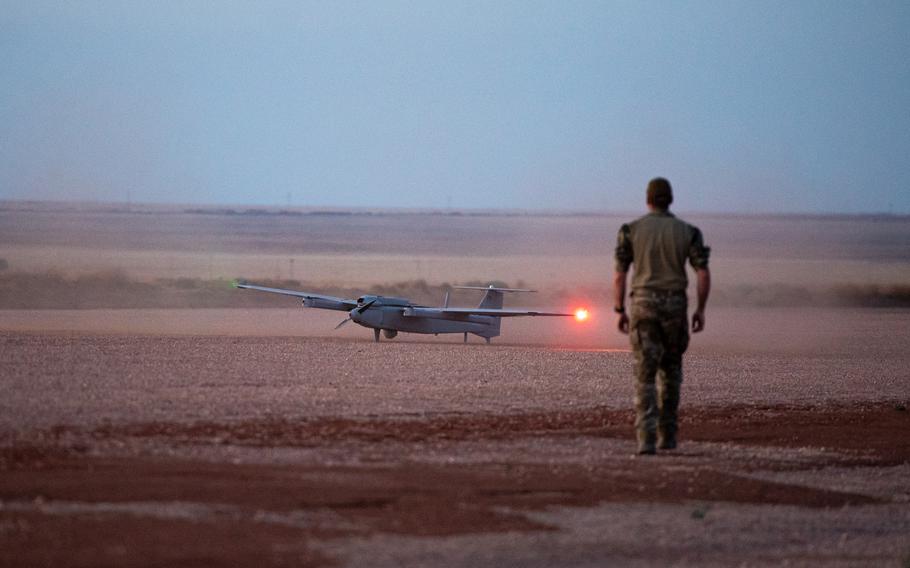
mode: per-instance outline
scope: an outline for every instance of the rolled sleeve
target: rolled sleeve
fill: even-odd
[[[688,253],[689,261],[691,265],[694,269],[706,269],[708,265],[710,253],[710,248],[704,245],[702,233],[699,229],[693,227],[694,230]]]
[[[633,251],[631,242],[630,229],[628,225],[624,224],[620,229],[617,236],[617,242],[614,255],[615,261],[615,272],[628,272],[633,260]]]

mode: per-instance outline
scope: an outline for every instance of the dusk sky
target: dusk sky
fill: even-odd
[[[0,0],[0,199],[49,199],[248,205],[497,208],[632,211],[642,209],[647,179],[662,174],[675,185],[676,208],[683,211],[813,213],[910,212],[910,1],[528,2],[45,2]]]

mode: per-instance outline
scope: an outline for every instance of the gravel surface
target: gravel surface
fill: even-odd
[[[910,313],[895,311],[714,311],[710,331],[696,338],[686,361],[681,449],[649,460],[632,457],[630,353],[606,322],[597,324],[602,344],[567,331],[556,337],[529,322],[511,325],[493,345],[408,336],[374,345],[364,329],[347,330],[338,337],[323,337],[326,320],[284,310],[220,311],[163,310],[159,312],[0,314],[0,565],[147,565],[438,566],[766,565],[905,566],[910,559],[910,421],[906,331]]]
[[[569,565],[579,567],[628,566],[888,566],[900,567],[910,544],[910,509],[900,506],[855,507],[820,511],[784,506],[754,506],[723,503],[688,503],[680,505],[652,504],[610,504],[587,508],[555,508],[529,516],[558,529],[550,532],[470,535],[441,540],[378,534],[339,542],[323,550],[341,557],[351,566],[481,566],[548,567]]]
[[[547,324],[528,319],[510,324],[493,345],[461,344],[461,340],[410,335],[374,345],[368,331],[354,326],[339,338],[318,335],[335,322],[320,310],[160,310],[137,310],[102,319],[118,334],[98,330],[98,314],[91,312],[37,312],[34,317],[55,333],[20,333],[22,314],[0,314],[0,386],[6,394],[0,401],[0,432],[61,424],[87,425],[106,421],[236,419],[274,415],[297,417],[324,415],[401,415],[434,412],[503,412],[534,409],[552,410],[595,405],[626,408],[632,398],[631,361],[624,338],[602,322],[585,336],[549,335]],[[684,405],[773,404],[903,399],[910,388],[907,329],[910,311],[807,310],[787,313],[727,310],[711,316],[712,331],[695,337],[686,361]],[[190,328],[218,335],[160,335]],[[747,343],[745,338],[758,329],[770,330]],[[235,335],[244,329],[277,335]],[[605,339],[599,346],[590,346],[598,336]],[[297,336],[279,335],[292,330]]]

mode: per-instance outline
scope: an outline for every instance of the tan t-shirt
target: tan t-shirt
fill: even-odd
[[[630,264],[635,264],[635,272],[631,282],[631,290],[684,291],[688,283],[685,267],[686,259],[694,269],[707,268],[711,248],[704,246],[701,230],[677,218],[668,211],[654,211],[620,228],[615,251],[615,269],[619,272],[628,272]]]

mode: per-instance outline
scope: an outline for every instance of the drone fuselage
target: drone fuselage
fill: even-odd
[[[355,311],[351,313],[350,317],[355,323],[368,328],[387,330],[395,330],[400,332],[428,334],[453,333],[470,333],[484,337],[494,337],[499,335],[498,318],[487,316],[443,314],[434,317],[414,316],[405,315],[407,308],[412,307],[379,305],[380,298],[377,303],[361,313]]]

